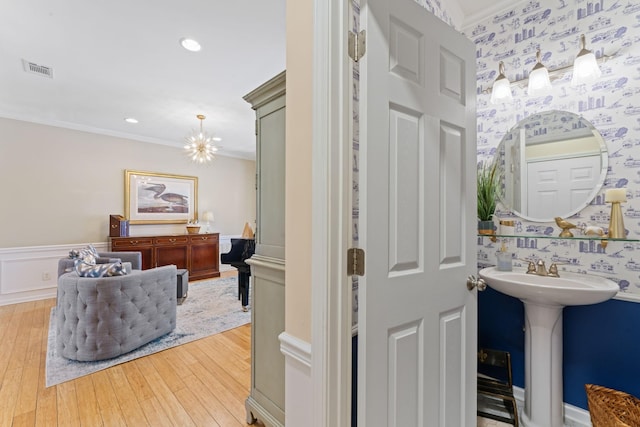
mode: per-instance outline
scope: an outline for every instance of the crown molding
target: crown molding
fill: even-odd
[[[504,11],[518,6],[531,1],[532,0],[521,0],[514,3],[512,0],[501,0],[489,7],[481,9],[481,10],[464,17],[461,31],[469,36],[467,33],[473,26],[485,21],[492,16]]]
[[[142,136],[134,134],[78,124],[70,122],[47,119],[40,119],[4,111],[0,111],[0,118],[4,118],[14,120],[66,129],[119,138],[142,142],[157,144],[182,149],[183,144],[172,141],[149,137]],[[229,150],[224,153],[217,153],[215,157],[227,157],[255,161],[255,153],[248,153]]]

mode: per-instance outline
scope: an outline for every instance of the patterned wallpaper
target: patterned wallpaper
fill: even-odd
[[[592,123],[604,138],[609,152],[609,167],[603,188],[589,206],[568,220],[576,224],[608,227],[610,207],[602,198],[605,189],[627,187],[627,202],[622,204],[625,225],[631,242],[610,242],[606,249],[597,241],[551,239],[542,237],[558,236],[560,230],[555,223],[537,223],[521,220],[500,205],[496,214],[500,217],[516,217],[516,230],[524,237],[509,240],[509,248],[518,259],[544,259],[548,265],[552,262],[562,262],[561,270],[601,275],[616,281],[627,298],[640,300],[640,43],[640,2],[612,0],[536,0],[517,3],[508,9],[466,29],[465,34],[477,45],[477,106],[478,156],[479,163],[492,158],[501,139],[517,122],[533,114],[549,110],[565,110],[580,115]],[[507,77],[512,81],[526,77],[535,63],[535,49],[541,48],[543,63],[551,70],[572,64],[579,49],[580,34],[585,34],[587,47],[599,56],[607,55],[615,57],[601,64],[602,75],[595,83],[574,88],[570,84],[571,72],[567,72],[552,83],[553,89],[549,95],[538,97],[527,96],[526,89],[513,85],[514,103],[493,106],[486,89],[490,88],[497,75],[499,61],[504,61]],[[480,266],[494,264],[497,246],[488,239],[478,238],[478,262]],[[513,265],[525,265],[516,259]]]
[[[354,247],[358,247],[359,237],[359,63],[353,63],[353,95],[352,146],[352,166],[353,170],[352,195],[352,234]],[[358,276],[352,276],[352,294],[353,302],[352,324],[355,328],[358,322]],[[352,32],[358,32],[360,27],[360,13],[359,0],[352,0]]]
[[[450,13],[447,9],[445,3],[443,6],[443,2],[439,0],[415,0],[415,1],[437,17],[449,25],[455,27],[453,20]]]

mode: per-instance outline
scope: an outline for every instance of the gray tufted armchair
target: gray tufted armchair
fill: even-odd
[[[59,277],[56,312],[56,352],[65,358],[82,361],[92,361],[112,358],[133,350],[173,330],[176,325],[177,292],[176,287],[176,266],[170,265],[147,270],[133,270],[129,275],[97,278],[79,277],[75,271],[66,273]]]

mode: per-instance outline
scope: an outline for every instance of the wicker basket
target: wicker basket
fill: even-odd
[[[640,400],[627,393],[592,384],[586,384],[585,386],[591,420],[593,427],[636,427],[640,426]]]
[[[188,225],[186,226],[188,234],[199,234],[199,231],[201,227],[200,225]]]

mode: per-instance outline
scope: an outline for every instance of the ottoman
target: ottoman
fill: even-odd
[[[180,305],[183,303],[187,296],[188,292],[188,269],[177,269],[177,304]]]

